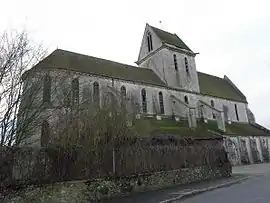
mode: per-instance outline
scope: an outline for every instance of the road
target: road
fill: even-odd
[[[235,173],[245,173],[251,175],[249,179],[239,184],[234,185],[227,188],[218,189],[195,196],[178,202],[185,203],[243,203],[270,203],[270,164],[257,164],[259,165],[250,166],[242,167],[239,171],[238,168],[235,168]]]
[[[270,203],[270,164],[253,164],[255,165],[250,165],[233,167],[233,172],[234,176],[249,177],[247,180],[241,183],[230,186],[230,187],[218,189],[208,192],[206,192],[196,196],[187,198],[187,199],[177,201],[180,203]],[[158,203],[166,201],[176,197],[180,195],[187,190],[201,188],[206,188],[213,185],[222,183],[222,181],[227,181],[227,179],[223,179],[225,180],[220,180],[197,183],[191,184],[189,185],[177,186],[174,188],[163,189],[155,191],[134,194],[130,196],[123,198],[116,198],[112,200],[106,201],[104,203]]]

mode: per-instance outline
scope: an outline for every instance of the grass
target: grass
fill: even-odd
[[[153,118],[149,118],[145,119],[135,120],[135,129],[137,133],[143,136],[147,136],[155,134],[172,134],[177,135],[183,137],[202,137],[217,136],[207,130],[211,129],[218,132],[217,124],[216,126],[214,123],[208,124],[201,122],[196,123],[198,124],[197,128],[193,129],[189,128],[187,121],[183,121],[177,122],[173,119],[169,119],[157,120]]]
[[[211,137],[219,135],[244,136],[250,135],[255,136],[269,136],[268,134],[261,130],[247,123],[236,123],[226,124],[226,132],[222,132],[218,127],[217,121],[213,120],[208,120],[208,123],[204,123],[203,121],[197,120],[197,128],[193,129],[189,128],[187,120],[180,120],[180,122],[176,122],[173,118],[168,118],[160,120],[156,120],[155,118],[145,118],[141,119],[135,121],[134,130],[141,136],[147,136],[155,134],[172,134],[177,135],[183,137]]]

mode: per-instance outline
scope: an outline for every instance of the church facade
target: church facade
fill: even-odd
[[[233,165],[268,161],[270,152],[270,131],[255,122],[254,116],[249,109],[246,97],[227,76],[221,78],[197,71],[195,60],[196,54],[175,34],[167,32],[146,24],[138,58],[136,62],[137,66],[132,66],[94,57],[58,49],[53,52],[25,74],[26,80],[31,81],[35,79],[31,72],[44,76],[42,82],[40,82],[41,88],[37,93],[38,103],[48,105],[41,114],[51,115],[45,120],[40,116],[39,123],[33,132],[34,144],[39,147],[42,134],[46,133],[45,127],[53,126],[57,119],[58,106],[60,105],[57,95],[52,95],[53,89],[57,89],[59,85],[73,89],[71,101],[80,104],[88,98],[101,100],[104,92],[111,92],[116,96],[124,96],[136,98],[139,109],[139,119],[145,116],[160,120],[173,118],[176,123],[182,120],[187,121],[186,128],[195,129],[199,127],[201,122],[207,125],[216,124],[216,129],[208,127],[210,133],[224,137],[224,144]],[[63,75],[69,75],[63,84],[61,79]]]

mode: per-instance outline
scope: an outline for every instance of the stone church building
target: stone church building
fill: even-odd
[[[54,113],[58,111],[60,103],[56,99],[57,95],[52,94],[53,90],[60,84],[72,90],[72,102],[80,104],[87,95],[100,102],[105,91],[111,91],[115,96],[135,97],[139,108],[136,118],[141,119],[148,117],[159,121],[169,119],[175,122],[175,129],[178,125],[191,130],[198,128],[202,125],[208,126],[207,132],[216,136],[223,136],[225,147],[233,164],[242,164],[269,161],[270,146],[270,131],[255,122],[255,118],[248,106],[247,98],[227,76],[221,78],[197,71],[195,60],[196,54],[175,34],[170,33],[146,24],[137,61],[137,66],[133,66],[59,49],[54,51],[39,63],[24,74],[25,81],[38,81],[42,88],[35,94],[39,100],[34,102],[47,107],[40,114],[52,115],[47,119],[36,119],[38,122],[33,133],[34,145],[39,146],[47,129],[53,126],[57,117]],[[69,74],[68,79],[62,82],[60,77],[65,74]],[[37,79],[37,75],[42,75],[42,79]],[[24,92],[29,87],[25,84]],[[205,134],[199,136],[209,136]]]

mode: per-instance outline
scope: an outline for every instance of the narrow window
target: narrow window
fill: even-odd
[[[76,79],[72,80],[72,105],[78,105],[79,101],[79,81],[76,77]]]
[[[49,141],[49,129],[50,127],[48,121],[44,120],[42,123],[41,130],[41,138],[40,143],[41,141],[41,146],[45,146],[48,145]]]
[[[125,107],[125,106],[126,102],[125,104],[126,100],[125,102],[126,98],[126,90],[125,86],[121,86],[120,90],[121,98],[121,106],[124,107]]]
[[[189,76],[190,72],[189,74],[189,69],[187,57],[185,57],[184,61],[185,59],[185,69],[188,76]]]
[[[215,106],[214,102],[215,101],[211,100],[211,105],[214,109]],[[214,112],[212,113],[213,119],[216,119],[216,116]]]
[[[187,95],[185,95],[184,98],[186,104],[189,104],[189,101]]]
[[[174,66],[176,71],[178,70],[178,67],[176,54],[173,55],[174,62]]]
[[[122,86],[120,90],[121,92],[121,96],[122,98],[126,97],[126,90],[125,86]]]
[[[239,122],[239,117],[238,113],[237,104],[233,105],[235,106],[235,110],[236,118]]]
[[[153,50],[152,41],[152,36],[150,32],[148,32],[147,35],[147,40],[148,52],[149,52]]]
[[[211,100],[211,106],[214,107],[214,102],[215,101]]]
[[[43,92],[43,102],[46,103],[50,103],[51,101],[51,77],[48,75],[46,75],[44,79]]]
[[[143,113],[147,113],[147,102],[146,95],[146,91],[147,90],[143,89],[141,90],[142,104]]]
[[[95,105],[99,106],[100,101],[100,97],[99,84],[96,82],[94,82],[93,87],[93,100]]]
[[[164,105],[163,96],[162,92],[159,92],[159,97],[160,109],[160,113],[163,114],[165,113],[164,109]]]
[[[223,108],[225,121],[228,121],[228,107],[225,105],[223,105]]]

